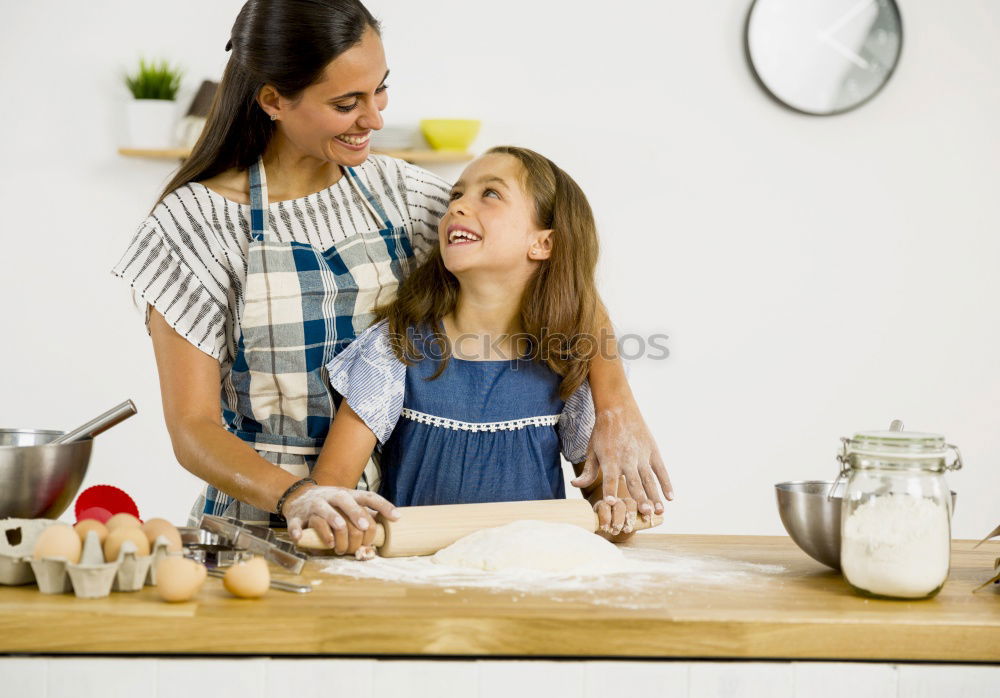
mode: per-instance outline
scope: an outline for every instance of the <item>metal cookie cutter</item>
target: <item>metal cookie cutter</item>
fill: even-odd
[[[251,558],[253,554],[247,550],[236,548],[230,540],[218,534],[199,528],[183,527],[178,529],[184,549],[185,556],[203,564],[209,568],[224,568]]]
[[[299,552],[292,543],[278,539],[270,528],[246,524],[238,519],[209,515],[203,515],[200,525],[201,529],[218,535],[235,548],[260,555],[268,561],[285,568],[294,574],[299,574],[305,565],[306,556]]]

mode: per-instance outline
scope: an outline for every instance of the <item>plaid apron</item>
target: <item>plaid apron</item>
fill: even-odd
[[[252,446],[265,459],[299,477],[307,476],[316,462],[340,398],[330,387],[325,365],[372,323],[374,306],[391,301],[398,285],[415,262],[406,229],[394,226],[380,204],[351,167],[344,170],[349,185],[377,225],[377,230],[353,235],[324,251],[300,242],[281,242],[268,232],[267,184],[262,160],[250,167],[251,233],[240,336],[229,379],[223,381],[222,408],[226,429]],[[236,500],[209,484],[192,511],[193,520],[204,514],[231,516],[249,522],[285,527],[283,518]],[[377,462],[371,458],[359,487],[377,489]]]

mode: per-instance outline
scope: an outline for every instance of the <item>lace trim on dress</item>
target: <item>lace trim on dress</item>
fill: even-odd
[[[498,422],[487,422],[479,423],[459,421],[427,414],[407,408],[403,408],[402,416],[422,424],[458,430],[476,432],[488,432],[520,430],[529,426],[553,426],[559,422],[560,415],[554,415],[538,416]]]

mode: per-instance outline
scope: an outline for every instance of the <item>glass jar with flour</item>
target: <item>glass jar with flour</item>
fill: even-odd
[[[841,566],[845,578],[854,589],[864,594],[879,597],[917,599],[933,597],[941,589],[949,573],[950,559],[950,521],[952,505],[951,495],[943,473],[963,467],[957,447],[946,443],[940,434],[901,431],[902,425],[895,421],[891,430],[859,432],[852,438],[842,438],[843,448],[838,458],[842,466],[841,477],[847,476],[847,483],[843,496],[841,528]],[[948,450],[955,450],[955,460],[948,464]]]

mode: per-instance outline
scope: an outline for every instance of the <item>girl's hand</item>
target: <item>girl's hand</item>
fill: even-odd
[[[629,497],[604,497],[595,503],[593,507],[597,514],[600,528],[599,532],[613,542],[622,542],[634,535],[634,528],[637,518],[637,502]]]
[[[605,498],[616,498],[619,479],[624,477],[628,490],[633,496],[641,515],[663,514],[664,506],[660,496],[660,487],[668,500],[672,500],[674,495],[669,476],[654,439],[648,429],[633,399],[621,406],[596,412],[594,426],[583,471],[571,484],[582,489],[593,485],[603,473],[603,493]]]
[[[398,512],[390,502],[377,494],[343,487],[307,486],[293,493],[285,503],[283,511],[288,524],[289,537],[296,542],[302,535],[303,525],[314,529],[322,541],[338,554],[355,553],[360,547],[370,545],[375,537],[376,527],[373,515],[379,513],[391,520],[398,520]]]

